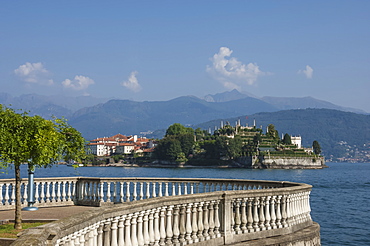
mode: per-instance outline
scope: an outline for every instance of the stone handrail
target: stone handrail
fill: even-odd
[[[42,207],[76,205],[100,206],[157,197],[200,193],[227,190],[258,189],[263,189],[283,187],[285,182],[260,181],[240,181],[232,179],[215,180],[211,179],[194,179],[178,178],[174,179],[156,178],[99,178],[71,177],[61,178],[34,178],[35,207]],[[4,179],[0,181],[0,210],[14,209],[15,205],[15,183],[14,179]],[[21,202],[23,207],[27,206],[27,191],[29,186],[26,178],[21,180]]]
[[[159,186],[154,185],[157,189],[155,193],[150,193],[146,198],[146,189],[141,194],[141,188],[136,186],[138,200],[128,199],[132,202],[125,202],[111,206],[107,206],[31,229],[25,231],[12,245],[107,245],[112,246],[123,245],[127,246],[144,245],[184,245],[188,244],[207,245],[221,245],[267,237],[289,234],[313,224],[310,214],[309,195],[312,187],[310,185],[287,182],[257,181],[246,180],[190,179],[147,179],[134,178],[129,180],[134,184],[143,183],[145,188],[148,182],[157,184],[162,183],[163,197],[156,196]],[[172,183],[188,184],[188,195],[171,194]],[[123,179],[97,179],[84,179],[87,183],[93,180],[113,184]],[[81,188],[80,191],[90,199],[92,188]],[[111,197],[106,196],[103,200],[112,203]],[[195,184],[204,184],[199,186],[199,194]],[[180,186],[183,192],[185,186]],[[174,191],[178,191],[176,184]]]

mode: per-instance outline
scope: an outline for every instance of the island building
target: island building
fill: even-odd
[[[283,133],[280,139],[274,138],[269,132],[269,128],[267,125],[265,133],[263,135],[263,126],[256,127],[256,120],[253,121],[253,126],[241,125],[240,118],[235,124],[235,126],[231,126],[229,122],[220,121],[220,127],[215,127],[214,134],[222,135],[228,138],[235,138],[236,136],[240,136],[246,149],[242,156],[234,160],[234,161],[238,166],[257,169],[263,168],[290,169],[296,169],[301,168],[305,169],[310,168],[314,169],[327,167],[325,164],[325,158],[319,155],[315,155],[312,147],[302,147],[302,136],[290,136],[290,143],[283,143],[284,135]]]
[[[100,157],[106,156],[110,156],[114,154],[131,154],[136,153],[138,154],[152,152],[155,146],[155,141],[151,140],[144,137],[139,137],[136,135],[130,136],[126,136],[121,134],[117,134],[111,137],[107,137],[97,138],[92,140],[86,145],[86,149],[87,153],[90,153]]]

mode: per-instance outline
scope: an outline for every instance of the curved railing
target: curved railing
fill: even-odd
[[[304,184],[287,182],[213,179],[169,179],[129,178],[121,179],[78,178],[75,191],[75,199],[99,204],[121,203],[115,205],[94,209],[82,214],[47,224],[43,226],[27,230],[11,245],[131,245],[178,245],[195,244],[220,245],[268,237],[288,234],[307,227],[313,223],[310,214],[309,196],[312,186]]]
[[[35,178],[34,181],[35,206],[40,207],[75,205],[103,206],[115,203],[119,203],[157,197],[200,193],[226,190],[259,189],[275,188],[284,186],[284,182],[256,181],[223,180],[205,179],[184,179],[146,178],[100,178],[70,177],[66,178],[61,177],[57,178]],[[0,210],[14,209],[15,205],[15,183],[14,179],[4,179],[0,181]],[[28,193],[29,185],[26,178],[21,180],[21,202],[23,207],[27,206]]]

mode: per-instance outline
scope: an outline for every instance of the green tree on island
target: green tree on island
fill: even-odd
[[[318,141],[314,140],[312,145],[313,151],[316,155],[320,155],[321,153],[321,147]]]
[[[267,128],[268,133],[267,131],[266,135],[272,138],[276,141],[280,140],[279,139],[279,135],[277,130],[276,130],[274,125],[273,124],[269,124]]]
[[[291,140],[291,136],[287,133],[286,133],[283,138],[282,142],[285,144],[289,145],[292,144]]]
[[[85,140],[77,130],[72,127],[63,119],[47,120],[39,116],[29,116],[27,112],[17,112],[0,104],[0,168],[8,168],[12,163],[15,171],[15,178],[16,204],[14,229],[22,229],[21,204],[21,183],[20,168],[21,164],[28,164],[29,169],[33,170],[35,168],[50,166],[60,160],[72,160],[80,161],[85,155]]]

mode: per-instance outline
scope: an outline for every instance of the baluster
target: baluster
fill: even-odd
[[[190,203],[187,205],[186,212],[186,235],[185,237],[187,244],[191,244],[193,243],[191,235],[192,231],[191,218],[191,213],[192,203]]]
[[[254,230],[253,225],[252,227],[253,223],[253,219],[252,206],[253,206],[252,204],[254,199],[252,198],[247,198],[247,226],[248,232],[253,232]]]
[[[154,240],[154,245],[157,246],[159,245],[159,240],[160,242],[161,236],[159,226],[159,214],[161,209],[160,207],[156,209],[154,215],[154,236],[155,242]],[[161,182],[160,185],[161,187]]]
[[[150,210],[147,210],[142,212],[143,214],[143,233],[144,241],[144,245],[148,246],[150,242],[149,233],[149,218]],[[149,187],[146,188],[149,189]]]
[[[144,242],[143,225],[143,218],[145,211],[143,213],[143,211],[139,213],[136,213],[138,217],[137,220],[137,235],[138,245],[140,246],[144,246]]]
[[[204,218],[203,220],[204,226],[203,235],[205,240],[209,240],[210,238],[208,231],[209,233],[209,216],[208,216],[209,211],[208,209],[209,203],[208,201],[204,203],[203,210],[204,211],[203,214]]]
[[[104,202],[104,183],[105,183],[104,181],[100,181],[99,184],[100,188],[99,195],[99,200],[100,204],[103,204]]]
[[[67,188],[67,193],[66,197],[67,195],[66,199],[67,201],[71,201],[72,200],[71,193],[71,188],[72,182],[71,181],[67,181],[68,189]]]
[[[287,197],[285,194],[282,198],[281,204],[282,206],[282,217],[281,222],[283,226],[284,227],[288,227],[287,219],[288,214],[287,207]]]
[[[84,191],[85,181],[81,181],[79,182],[78,191],[78,200],[80,201],[84,201],[85,199],[84,195]],[[56,189],[53,186],[52,185],[52,190]]]
[[[26,203],[27,202],[28,194],[28,186],[25,182],[24,189],[24,194],[23,199],[24,199],[23,203]]]
[[[186,183],[183,183],[184,189],[184,195],[187,195],[188,194],[187,189],[188,183],[184,182]]]
[[[160,240],[159,245],[165,245],[166,236],[165,219],[166,213],[165,215],[166,209],[166,207],[164,206],[160,208],[160,214],[159,223],[160,229],[159,227],[160,235]]]
[[[136,201],[137,199],[137,182],[133,182],[134,185],[133,190],[133,201]]]
[[[120,217],[114,217],[112,220],[111,226],[110,229],[110,234],[111,238],[110,242],[111,240],[110,246],[118,246],[118,222]]]
[[[124,182],[119,181],[119,185],[120,193],[119,191],[120,197],[120,198],[119,202],[122,203],[124,202]]]
[[[270,214],[271,218],[270,221],[270,225],[271,229],[275,229],[277,228],[276,224],[276,220],[275,205],[276,196],[272,196],[270,200]]]
[[[194,183],[190,183],[190,194],[194,194]]]
[[[277,195],[276,208],[276,222],[277,228],[281,228],[284,226],[281,223],[282,216],[281,211],[281,200],[282,196],[280,194],[278,197]]]
[[[93,236],[92,241],[91,241],[89,246],[98,246],[97,242],[98,240],[97,241],[98,237],[98,232],[99,222],[98,222],[94,224],[92,228],[92,234]]]
[[[220,225],[219,212],[219,205],[220,201],[218,199],[216,202],[215,200],[214,211],[214,215],[215,219],[214,217],[215,230],[214,228],[215,237],[221,237],[220,229],[221,223]]]
[[[180,205],[180,213],[179,211],[180,217],[180,222],[179,227],[180,231],[179,240],[180,244],[182,245],[186,243],[185,234],[186,236],[186,219],[185,214],[186,208],[186,204],[182,204],[184,205]]]
[[[58,181],[56,185],[57,189],[57,201],[60,202],[61,200],[61,190],[60,189],[61,183],[59,182]],[[39,192],[34,193],[36,194]],[[35,200],[37,200],[36,198]],[[37,186],[36,187],[37,189]]]
[[[192,209],[192,239],[193,243],[199,242],[199,240],[197,236],[198,229],[197,222],[198,224],[197,217],[197,209],[198,203],[194,203]]]
[[[61,201],[67,201],[68,199],[67,200],[66,186],[66,182],[68,181],[63,181],[62,184],[62,196]]]
[[[87,232],[87,246],[94,246],[94,229],[95,225],[92,225],[88,227]]]
[[[36,204],[40,203],[39,196],[39,187],[41,183],[42,182],[35,182],[35,191],[34,195],[35,201]]]
[[[198,228],[197,237],[199,241],[204,241],[203,232],[204,228],[203,219],[203,210],[204,202],[200,202],[198,206]]]
[[[129,202],[130,200],[130,182],[126,182],[126,202]]]
[[[311,210],[309,201],[310,195],[310,191],[309,191],[307,192],[306,193],[306,200],[305,198],[306,202],[306,213],[307,221],[313,220],[311,218],[310,211],[311,213]]]
[[[172,224],[172,211],[174,206],[172,205],[171,205],[167,207],[167,211],[166,230],[166,245],[172,245],[172,238],[174,234],[173,235]]]
[[[9,205],[12,203],[10,202],[9,201],[9,197],[10,199],[9,194],[9,189],[10,183],[6,183],[5,186],[5,202],[4,200],[5,205]]]
[[[183,183],[179,182],[177,183],[178,185],[178,194],[176,195],[181,195],[182,194],[181,189],[181,184]]]
[[[258,208],[259,206],[259,198],[257,197],[254,198],[253,209],[253,227],[255,232],[260,231],[259,224],[258,226],[259,220]]]
[[[9,204],[12,205],[15,203],[15,184],[11,184],[10,195],[10,199]]]
[[[230,216],[231,220],[230,222],[230,226],[232,233],[235,233],[234,227],[235,225],[235,220],[234,207],[234,203],[232,200],[230,203],[230,214],[231,212]]]
[[[107,188],[106,201],[107,203],[111,202],[111,183],[109,180],[107,183]]]
[[[114,201],[117,203],[121,202],[120,201],[120,183],[121,182],[118,181],[114,182]]]
[[[176,189],[175,186],[176,188],[175,184],[177,183],[173,182],[172,183],[172,196],[176,196]]]
[[[138,214],[137,212],[133,214],[131,222],[131,242],[133,246],[139,245],[138,244],[137,233],[137,222]]]
[[[57,202],[56,191],[56,182],[53,181],[51,184],[51,191],[52,189],[51,197],[51,201],[54,202],[52,203]]]
[[[103,240],[104,226],[104,222],[106,221],[102,220],[104,221],[99,222],[97,232],[98,233],[97,238],[97,244],[98,246],[103,245]]]
[[[72,182],[71,186],[72,184],[72,194],[71,192],[72,199],[71,197],[72,201],[77,201],[76,190],[77,182]]]
[[[265,223],[265,214],[264,216],[265,208],[265,199],[266,199],[265,197],[261,197],[260,199],[259,214],[259,226],[262,231],[265,230],[266,230]]]
[[[81,246],[85,246],[86,238],[87,230],[89,229],[85,228],[82,230],[81,229],[80,244]]]
[[[304,198],[304,194],[303,192],[299,194],[298,199],[298,203],[297,208],[299,215],[299,221],[297,222],[302,223],[306,220],[304,220],[305,213],[304,215],[305,209]]]
[[[131,222],[132,214],[131,214],[127,215],[127,216],[125,220],[125,228],[124,239],[125,237],[124,244],[126,246],[132,246],[130,245],[136,246],[131,243]]]
[[[150,183],[148,180],[146,183],[146,199],[149,199],[150,197]]]
[[[241,223],[240,208],[240,199],[236,199],[234,203],[235,214],[235,218],[234,223],[235,221],[234,229],[236,234],[238,234],[242,233],[241,229],[240,228]]]
[[[72,246],[73,244],[77,246],[80,246],[80,240],[81,232],[79,231],[77,232],[75,232],[71,238],[73,241],[71,242]]]
[[[215,201],[211,201],[209,207],[209,234],[212,239],[216,237],[215,233],[214,232],[215,227],[214,218],[214,205]]]
[[[241,201],[241,227],[242,233],[244,233],[248,232],[247,228],[247,224],[248,220],[247,219],[247,215],[246,206],[247,198],[243,198]]]
[[[103,232],[104,230],[103,234],[104,236],[103,235],[104,241],[104,245],[110,245],[110,238],[111,224],[111,220],[113,219],[107,219],[106,221],[105,219],[104,225]]]
[[[152,182],[152,198],[155,198],[157,196],[156,191],[156,186],[157,182]]]
[[[180,233],[179,224],[179,215],[180,205],[175,205],[173,211],[173,244],[175,245],[179,245],[179,237]]]
[[[45,203],[45,189],[44,191],[45,182],[40,182],[41,186],[40,199],[40,203]]]
[[[161,197],[163,196],[162,191],[162,182],[159,182],[159,190],[158,194],[159,192],[158,196]]]
[[[296,194],[289,194],[287,198],[287,222],[289,226],[296,224],[296,213],[295,208]]]
[[[165,182],[165,195],[166,197],[169,196],[169,192],[168,189],[169,191],[169,186],[168,182]]]
[[[141,201],[144,197],[143,188],[143,182],[140,182],[140,190],[139,197]]]
[[[153,245],[155,241],[154,224],[154,217],[155,209],[151,209],[150,211],[149,209],[149,244],[152,245]]]
[[[121,215],[123,216],[118,217],[119,222],[118,223],[118,246],[123,246],[124,244],[124,234],[125,224],[124,224],[126,217],[126,215]]]

